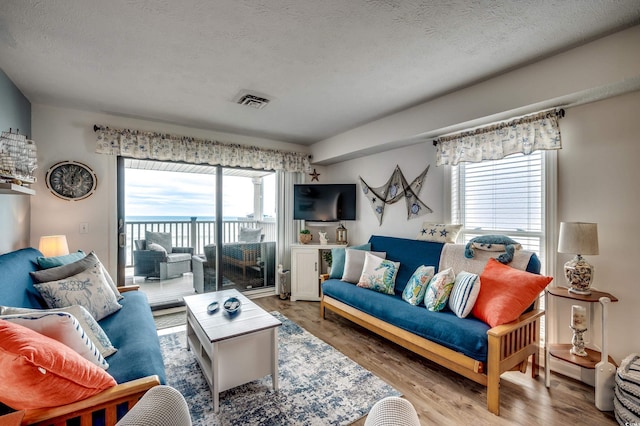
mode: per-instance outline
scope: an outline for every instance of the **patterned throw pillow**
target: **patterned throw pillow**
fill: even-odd
[[[106,280],[99,264],[97,264],[92,267],[80,273],[62,280],[36,284],[33,285],[40,293],[50,308],[60,308],[75,305],[80,305],[85,307],[97,321],[117,311],[122,307],[118,302],[114,294]]]
[[[455,276],[451,267],[437,273],[430,281],[425,294],[424,303],[427,309],[431,311],[441,311],[447,304],[450,293],[455,281]]]
[[[379,292],[389,294],[394,294],[395,281],[400,263],[380,258],[369,252],[365,252],[365,261],[361,276],[357,284],[358,287],[370,289]]]
[[[88,398],[116,385],[116,381],[104,370],[85,359],[69,347],[55,340],[20,325],[5,321],[0,321],[0,344],[2,348],[0,352],[0,402],[16,410],[24,410],[65,405]]]
[[[462,227],[460,224],[437,224],[425,222],[422,227],[416,238],[417,240],[421,240],[433,242],[450,243],[455,243],[458,235]]]
[[[469,272],[461,271],[456,277],[449,299],[449,307],[458,317],[463,318],[467,317],[471,312],[476,301],[481,287],[481,283],[478,275]]]
[[[93,266],[97,263],[101,263],[97,256],[94,252],[92,252],[82,259],[71,263],[38,271],[29,272],[31,276],[37,284],[38,283],[60,280],[77,274]],[[114,292],[118,300],[121,300],[123,297],[118,290],[111,277],[104,266],[101,264],[102,271],[107,281]]]
[[[0,306],[0,315],[6,315],[43,312],[67,312],[74,316],[84,330],[89,336],[104,358],[108,357],[117,351],[102,328],[86,309],[79,305],[74,305],[68,307],[45,310],[15,307]]]
[[[435,272],[435,268],[432,266],[421,265],[415,271],[405,287],[402,294],[402,299],[411,304],[416,306],[423,302],[427,287]]]
[[[98,350],[89,336],[83,329],[75,317],[67,312],[41,312],[39,313],[30,313],[9,315],[0,317],[1,319],[21,325],[60,342],[71,348],[84,358],[103,369],[108,369],[109,365]]]

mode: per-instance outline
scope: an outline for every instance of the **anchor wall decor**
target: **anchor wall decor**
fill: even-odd
[[[377,187],[371,187],[360,177],[363,192],[369,201],[380,225],[382,224],[385,206],[397,202],[404,196],[407,208],[407,220],[432,212],[432,209],[419,199],[418,196],[422,187],[430,166],[427,166],[425,170],[409,184],[397,164],[389,180],[383,186]]]

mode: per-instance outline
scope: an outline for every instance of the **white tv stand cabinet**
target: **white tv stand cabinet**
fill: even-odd
[[[342,244],[291,244],[291,301],[303,300],[308,301],[320,301],[321,297],[320,276],[323,272],[321,271],[322,259],[321,255],[323,250],[330,250],[333,248],[345,248],[346,246]]]

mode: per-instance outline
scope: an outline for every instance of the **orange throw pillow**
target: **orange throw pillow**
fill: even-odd
[[[517,319],[536,299],[553,278],[516,269],[501,263],[491,257],[487,263],[480,277],[481,285],[479,295],[473,308],[472,314],[492,327],[511,322]]]
[[[116,381],[104,370],[84,358],[66,345],[23,326],[0,319],[0,401],[15,410],[35,409],[63,405],[85,399],[116,385]]]

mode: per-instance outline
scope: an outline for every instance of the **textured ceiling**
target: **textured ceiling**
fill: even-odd
[[[306,144],[316,142],[370,121],[610,33],[640,23],[640,0],[493,0],[418,1],[414,0],[80,0],[0,0],[0,66],[31,102],[70,107]],[[243,89],[250,89],[273,100],[265,109],[258,110],[232,103]]]

